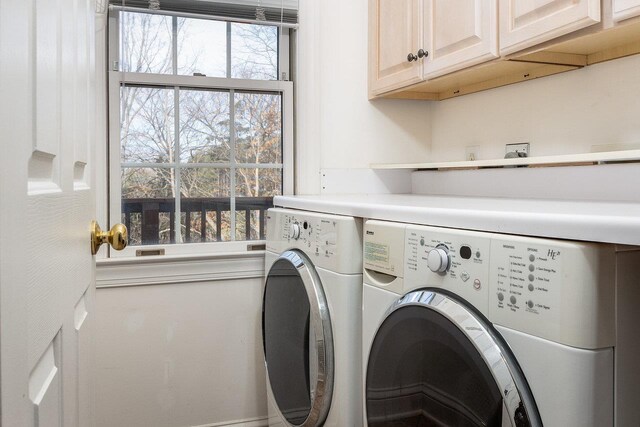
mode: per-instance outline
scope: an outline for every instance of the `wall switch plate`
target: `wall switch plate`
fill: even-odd
[[[530,143],[514,143],[512,144],[506,144],[505,149],[506,147],[505,154],[507,154],[513,152],[514,152],[518,153],[519,157],[529,157],[530,155]]]
[[[479,145],[474,145],[476,146],[467,146],[465,150],[465,161],[473,161],[478,160],[480,147]]]

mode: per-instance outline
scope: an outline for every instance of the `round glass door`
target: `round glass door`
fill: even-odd
[[[404,296],[390,308],[373,341],[368,360],[365,392],[368,427],[385,426],[483,426],[500,427],[505,425],[522,426],[536,426],[541,425],[531,394],[512,356],[505,356],[506,346],[496,340],[489,323],[452,296],[432,291],[415,291]]]
[[[299,251],[287,251],[281,255],[271,268],[267,275],[263,298],[263,342],[268,378],[275,401],[282,416],[292,426],[314,427],[323,424],[331,402],[333,379],[333,353],[331,324],[327,305],[318,275],[308,259]]]

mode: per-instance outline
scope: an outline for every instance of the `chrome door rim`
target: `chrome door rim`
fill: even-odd
[[[282,253],[277,260],[286,260],[294,266],[303,282],[310,303],[310,333],[309,344],[317,355],[315,365],[310,362],[311,394],[311,407],[307,418],[300,424],[291,424],[282,414],[276,400],[276,407],[283,422],[292,427],[316,427],[322,425],[326,419],[331,405],[334,379],[334,358],[332,329],[329,309],[320,279],[312,263],[302,252],[295,250],[289,250]],[[268,366],[265,353],[265,366],[269,377]],[[271,272],[270,270],[265,279],[265,284]],[[310,359],[313,354],[310,350]]]
[[[438,290],[432,289],[420,289],[408,293],[398,299],[389,307],[377,329],[371,344],[373,344],[381,326],[391,314],[401,308],[411,306],[419,306],[433,310],[442,315],[458,328],[472,343],[486,364],[502,394],[503,400],[503,409],[508,412],[510,425],[516,426],[515,418],[521,405],[524,406],[532,427],[542,427],[542,423],[533,398],[529,390],[522,390],[518,386],[514,369],[508,361],[507,356],[496,340],[493,333],[488,330],[483,321],[471,310],[456,299]],[[523,400],[523,393],[527,398]]]

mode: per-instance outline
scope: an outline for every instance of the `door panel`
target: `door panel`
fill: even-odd
[[[600,0],[506,0],[500,2],[500,54],[508,54],[518,51],[589,26],[601,21]]]
[[[93,294],[94,290],[90,287],[79,301],[74,310],[74,329],[76,345],[77,369],[77,387],[78,403],[77,418],[79,427],[93,425],[92,419],[93,411],[92,388],[94,384],[92,380],[93,354],[92,340],[93,328],[93,307],[88,305],[94,301]]]
[[[493,377],[479,353],[458,327],[441,315],[423,307],[413,306],[397,310],[386,319],[378,331],[371,347],[366,378],[366,401],[368,426],[383,426],[392,421],[402,421],[410,425],[502,426],[502,397]]]
[[[301,251],[291,250],[281,254],[268,271],[264,287],[262,318],[264,354],[269,385],[281,415],[294,425],[323,425],[330,408],[333,395],[334,371],[333,335],[329,310],[320,279],[311,261]]]
[[[408,54],[417,52],[422,39],[421,24],[421,2],[417,0],[369,0],[369,54],[369,87],[371,96],[379,94],[420,81],[422,72],[422,60],[410,62],[406,59]]]
[[[270,385],[279,409],[285,418],[294,425],[302,424],[311,411],[310,356],[309,352],[310,312],[309,298],[302,280],[295,267],[287,261],[280,259],[273,265],[266,280],[264,296],[263,317],[264,350]]]
[[[424,65],[424,79],[429,79],[483,62],[498,57],[497,34],[497,5],[495,0],[486,1],[482,0],[427,0],[425,4],[425,21],[424,46],[428,46],[429,56]]]
[[[2,315],[0,357],[0,402],[1,424],[11,426],[91,426],[91,356],[90,323],[95,281],[95,261],[91,255],[89,243],[89,226],[95,215],[95,192],[93,188],[92,163],[94,136],[94,0],[0,0],[0,109],[0,131],[12,144],[0,144],[2,164],[0,179],[2,198],[0,218],[0,311]]]
[[[29,377],[29,397],[33,406],[33,425],[39,427],[52,426],[62,426],[62,413],[63,409],[62,394],[60,355],[60,339],[58,333],[55,339],[51,342],[34,368]]]
[[[508,346],[487,319],[461,299],[448,291],[424,289],[410,292],[399,298],[388,308],[371,345],[366,366],[365,387],[365,411],[368,426],[408,425],[503,426],[530,426],[537,427],[542,425],[532,393],[517,362]]]

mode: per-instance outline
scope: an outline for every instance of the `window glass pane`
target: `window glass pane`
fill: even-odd
[[[231,241],[231,216],[230,211],[225,211],[221,213],[221,233],[219,241]]]
[[[193,198],[204,198],[206,199],[230,197],[230,170],[223,168],[185,168],[181,170],[181,200]]]
[[[120,12],[120,70],[127,72],[154,73],[171,74],[173,69],[172,60],[172,18],[168,16],[144,13]]]
[[[278,29],[274,26],[231,23],[231,77],[236,78],[249,79],[278,80]]]
[[[166,88],[155,88],[135,86],[123,86],[121,90],[121,161],[126,162],[140,162],[157,163],[174,162],[174,90]]]
[[[177,18],[177,26],[178,74],[189,75],[200,73],[210,77],[226,77],[227,37],[226,22],[200,19]]]
[[[180,89],[180,141],[181,153],[180,158],[181,162],[198,163],[211,163],[228,162],[230,158],[230,135],[229,92],[197,90],[184,90]]]
[[[273,197],[282,193],[282,169],[278,168],[254,168],[250,169],[244,168],[238,168],[236,171],[236,195],[239,197]]]
[[[183,242],[199,241],[204,233],[206,241],[213,241],[230,240],[230,231],[231,227],[230,220],[230,169],[214,168],[186,168],[181,170],[181,211],[185,214],[181,215],[181,225]],[[204,212],[206,222],[203,226],[201,221]],[[197,217],[192,214],[198,212]]]
[[[234,94],[236,145],[236,160],[240,163],[273,163],[278,164],[282,163],[282,144],[281,140],[282,128],[281,111],[281,95],[265,93],[241,93]]]
[[[251,215],[247,216],[245,211],[241,211],[236,208],[236,233],[235,240],[250,240],[250,236],[246,235],[247,224],[250,230],[251,225],[247,223],[247,218],[248,216],[250,221]]]
[[[173,215],[175,204],[174,194],[175,170],[171,168],[123,168],[121,176],[122,182],[122,212],[124,224],[130,231],[130,245],[169,243],[174,242],[173,221]]]
[[[183,198],[181,200],[181,223],[182,241],[186,243],[201,242],[226,241],[230,240],[230,198]],[[202,220],[204,217],[204,224]]]
[[[171,168],[123,168],[121,176],[122,182],[122,199],[156,199],[173,198],[175,194],[174,187],[175,170]]]
[[[273,206],[273,196],[282,194],[282,169],[278,168],[257,169],[237,168],[236,173],[236,240],[256,240],[265,238],[264,222],[266,210]]]
[[[241,197],[236,199],[236,240],[254,240],[265,239],[265,224],[266,210],[273,207],[272,198],[262,198],[259,200]]]
[[[139,212],[132,212],[128,214],[124,212],[122,214],[121,223],[125,224],[127,228],[128,236],[128,245],[138,245],[142,244],[141,238],[141,234],[142,214]]]

